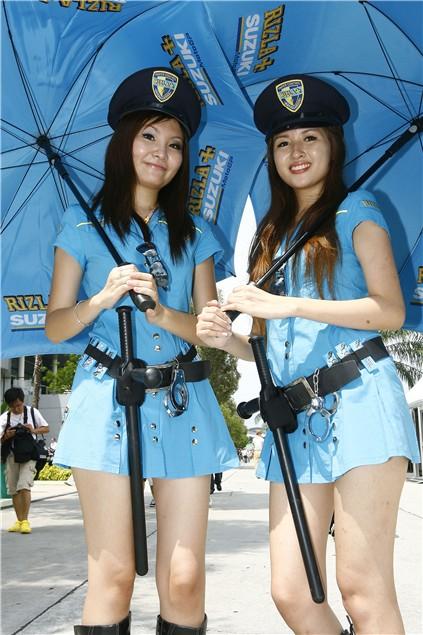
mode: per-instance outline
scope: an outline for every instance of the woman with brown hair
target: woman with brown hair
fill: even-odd
[[[52,291],[49,302],[46,333],[54,342],[70,338],[89,326],[90,343],[80,360],[55,456],[55,463],[72,467],[83,513],[88,555],[88,588],[81,625],[75,626],[76,635],[128,635],[130,631],[129,610],[135,575],[127,439],[124,410],[116,398],[117,357],[120,352],[117,306],[130,303],[127,295],[130,290],[153,299],[156,307],[133,313],[134,356],[143,361],[155,384],[146,388],[145,399],[140,408],[143,478],[153,478],[157,521],[156,581],[160,602],[157,635],[201,635],[206,632],[205,601],[205,550],[210,482],[210,475],[238,465],[237,455],[207,377],[208,366],[196,356],[195,316],[190,312],[191,300],[197,313],[211,299],[217,297],[214,275],[214,260],[222,253],[206,221],[188,215],[186,205],[189,184],[188,141],[199,127],[201,110],[197,95],[188,81],[165,68],[153,67],[132,74],[117,89],[110,103],[108,121],[114,131],[106,152],[104,185],[94,201],[97,216],[127,264],[116,267],[101,239],[79,205],[66,210],[61,231],[57,237]],[[77,302],[82,287],[85,299]]]
[[[334,510],[336,521],[337,580],[344,604],[358,634],[403,634],[404,628],[398,606],[393,576],[393,549],[399,500],[409,460],[419,460],[415,432],[395,367],[378,334],[379,329],[399,329],[404,319],[404,305],[390,245],[388,228],[373,196],[362,189],[348,195],[342,176],[345,153],[342,127],[350,115],[347,101],[334,87],[310,75],[289,75],[272,82],[259,97],[253,110],[257,127],[266,135],[271,204],[257,230],[250,254],[250,280],[257,280],[285,248],[320,218],[322,222],[309,241],[264,290],[249,285],[236,288],[221,308],[216,301],[208,303],[198,318],[197,333],[207,345],[219,347],[246,360],[254,359],[247,337],[233,333],[225,311],[234,310],[254,316],[253,332],[266,332],[267,356],[275,384],[283,387],[299,425],[288,437],[310,531],[323,581],[329,525]],[[270,481],[270,542],[272,573],[272,596],[286,623],[298,634],[339,635],[343,628],[327,602],[319,604],[312,602],[271,432],[267,433],[257,475]]]

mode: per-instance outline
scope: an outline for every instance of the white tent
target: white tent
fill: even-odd
[[[408,392],[406,395],[407,402],[410,408],[419,408],[417,407],[423,408],[423,376]]]

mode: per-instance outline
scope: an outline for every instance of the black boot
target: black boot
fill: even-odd
[[[156,635],[205,635],[207,626],[207,616],[204,617],[204,620],[201,626],[195,628],[186,626],[177,625],[166,621],[162,619],[160,615],[157,618]]]
[[[346,629],[341,632],[341,635],[355,635],[355,632],[354,627],[352,621],[348,615],[347,614],[347,618],[349,623],[349,629]]]
[[[78,625],[74,626],[74,635],[130,635],[130,614],[123,620],[119,624],[105,625]]]

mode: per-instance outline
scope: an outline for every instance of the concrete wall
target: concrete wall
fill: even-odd
[[[46,436],[49,441],[53,436],[57,439],[63,419],[65,409],[70,393],[65,393],[63,394],[49,394],[40,396],[39,409],[41,413],[48,423],[51,431]]]

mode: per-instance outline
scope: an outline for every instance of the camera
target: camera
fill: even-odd
[[[14,429],[15,429],[15,435],[23,435],[28,433],[29,432],[27,428],[22,424],[18,424]]]

